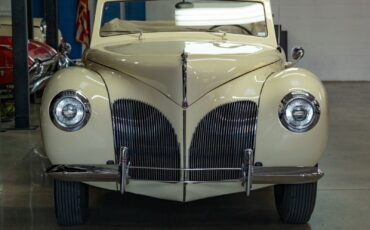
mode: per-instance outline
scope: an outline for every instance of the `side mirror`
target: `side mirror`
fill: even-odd
[[[295,47],[294,49],[293,47],[292,53],[291,55],[293,60],[297,62],[303,58],[305,53],[304,49],[301,47]]]
[[[293,48],[291,53],[292,61],[290,62],[285,63],[285,67],[288,68],[293,66],[299,62],[304,56],[305,52],[303,48],[301,47],[297,47]]]

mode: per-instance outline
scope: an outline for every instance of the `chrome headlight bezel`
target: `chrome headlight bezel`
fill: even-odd
[[[49,110],[50,119],[56,127],[64,131],[70,132],[74,132],[79,130],[81,129],[86,125],[90,118],[91,112],[91,108],[87,98],[81,93],[77,91],[73,90],[65,90],[56,95],[53,99],[50,105]],[[67,99],[74,100],[78,102],[81,106],[83,111],[83,115],[81,119],[76,123],[71,125],[72,124],[67,124],[62,122],[58,117],[57,113],[57,109],[58,105]]]
[[[279,107],[279,118],[284,127],[293,132],[298,133],[303,133],[308,131],[315,127],[319,120],[321,111],[320,110],[320,106],[318,102],[314,96],[307,92],[303,91],[295,91],[286,95],[282,100]],[[286,114],[288,106],[292,104],[292,103],[297,101],[303,101],[312,108],[312,117],[307,123],[307,124],[301,126],[297,126],[289,122],[289,120]]]

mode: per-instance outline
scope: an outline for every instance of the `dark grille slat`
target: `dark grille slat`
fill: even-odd
[[[198,125],[192,139],[189,156],[189,164],[190,168],[240,168],[242,164],[244,150],[248,148],[254,149],[255,133],[255,128],[257,116],[257,107],[256,103],[249,101],[240,101],[223,105],[213,110],[204,117]],[[241,171],[218,170],[216,171],[194,171],[189,172],[189,179],[192,181],[210,181],[236,179],[242,178]]]
[[[175,132],[171,124],[162,113],[153,107],[145,103],[133,100],[120,99],[114,102],[112,110],[113,116],[113,123],[115,146],[115,151],[118,156],[121,146],[128,147],[129,159],[132,166],[166,168],[180,168],[180,149]],[[161,170],[139,169],[131,168],[129,174],[132,179],[154,180],[175,181],[180,181],[180,171],[170,170]]]

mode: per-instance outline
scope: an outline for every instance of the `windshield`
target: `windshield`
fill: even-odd
[[[105,3],[101,23],[100,35],[104,37],[118,35],[140,33],[167,32],[217,32],[239,34],[261,37],[267,37],[267,30],[265,12],[263,4],[250,1],[203,1],[191,0],[189,1],[160,0],[156,1],[115,1]]]

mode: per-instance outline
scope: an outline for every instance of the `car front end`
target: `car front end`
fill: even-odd
[[[104,26],[103,32],[116,34],[113,36],[94,35],[91,48],[83,58],[85,66],[68,68],[57,72],[44,91],[41,110],[41,126],[45,149],[52,164],[47,173],[59,183],[82,182],[123,193],[129,192],[164,199],[185,202],[232,193],[244,192],[248,195],[255,189],[277,184],[291,185],[304,184],[314,185],[324,174],[318,167],[318,162],[325,149],[328,135],[328,113],[325,89],[319,79],[310,72],[299,68],[286,68],[285,56],[278,50],[274,34],[256,30],[256,34],[262,37],[250,36],[216,31],[137,32],[126,35],[119,35],[123,30],[111,31],[116,25]],[[262,0],[258,3],[247,3],[248,7],[263,4],[267,31],[273,31],[272,15],[268,1]],[[98,12],[95,31],[100,30],[102,16]],[[110,1],[98,1],[97,9],[103,9]]]
[[[82,181],[96,181],[102,176],[108,176],[102,181],[113,181],[119,183],[120,190],[166,199],[181,201],[189,201],[207,197],[250,190],[249,182],[253,189],[269,184],[290,183],[301,183],[317,181],[323,174],[316,166],[326,144],[326,96],[320,81],[307,71],[290,69],[277,73],[283,64],[279,52],[271,47],[247,44],[239,45],[240,53],[225,54],[234,43],[226,42],[190,42],[170,39],[166,41],[155,41],[104,46],[89,51],[86,55],[85,64],[88,69],[70,68],[60,73],[49,86],[43,104],[49,105],[43,113],[45,146],[50,159],[55,166],[49,173],[61,179],[71,179],[75,177]],[[74,110],[80,108],[84,114],[69,128],[62,111],[70,98],[76,98]],[[163,52],[156,57],[151,54],[154,48]],[[207,52],[198,53],[201,46],[208,47]],[[108,188],[116,190],[118,185],[111,183]],[[127,159],[123,162],[123,147],[127,153]],[[136,55],[129,52],[143,49]],[[68,91],[60,92],[61,85]],[[194,44],[196,52],[191,53]],[[212,53],[218,51],[216,58]],[[207,78],[213,78],[211,84]],[[67,101],[60,99],[64,95]],[[123,177],[127,183],[121,183]],[[126,167],[126,172],[119,168]],[[95,144],[88,141],[97,140]],[[250,173],[251,179],[246,178]]]

